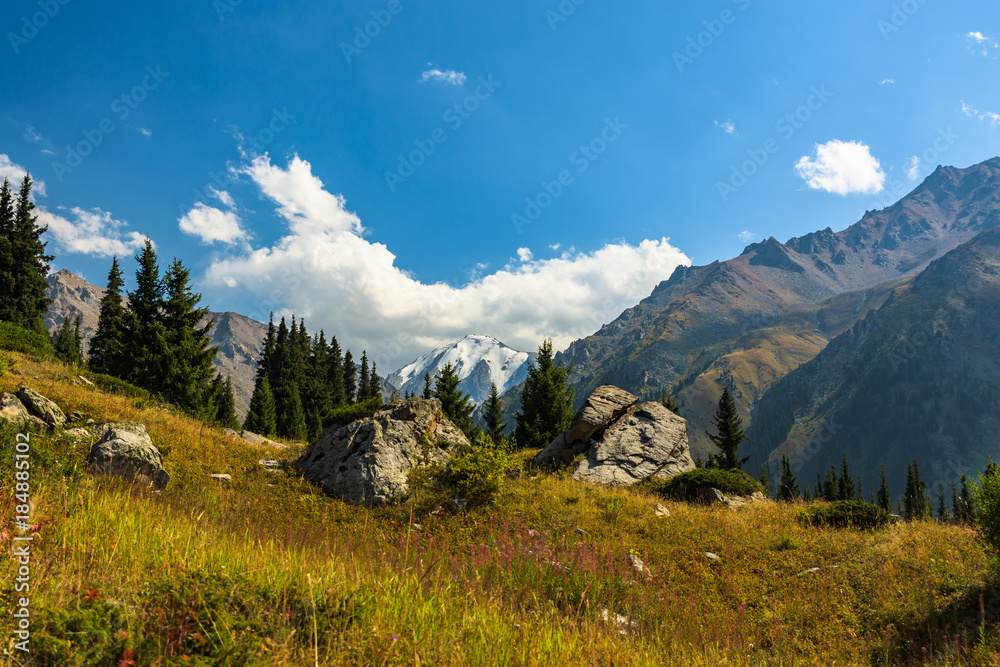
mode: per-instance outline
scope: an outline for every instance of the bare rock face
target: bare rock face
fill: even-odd
[[[370,506],[383,504],[408,491],[407,476],[411,470],[427,463],[446,463],[458,447],[469,444],[463,433],[446,418],[437,399],[408,399],[383,406],[373,417],[359,420],[348,425],[329,427],[298,461],[298,466],[311,481],[321,484],[326,494],[352,504]]]
[[[686,421],[656,402],[640,403],[636,397],[615,387],[605,386],[597,389],[574,417],[568,430],[559,436],[535,458],[535,463],[541,465],[586,452],[587,458],[574,466],[572,477],[578,481],[627,487],[649,477],[664,479],[695,468],[688,446]]]
[[[93,446],[89,454],[87,471],[93,475],[114,475],[131,482],[139,482],[161,490],[170,482],[170,477],[163,467],[161,454],[153,444],[143,425],[136,423],[108,424],[102,438]]]

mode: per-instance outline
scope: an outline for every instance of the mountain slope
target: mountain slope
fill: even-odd
[[[489,394],[492,382],[496,383],[501,394],[524,381],[527,376],[527,362],[534,359],[535,354],[517,351],[489,336],[475,334],[469,335],[450,345],[431,351],[387,377],[384,382],[389,391],[410,392],[420,396],[423,390],[425,373],[433,378],[448,362],[453,365],[460,380],[459,388],[470,395],[471,401],[478,406],[484,402]]]
[[[885,286],[918,273],[929,263],[985,230],[1000,225],[1000,157],[966,169],[940,167],[908,196],[880,212],[867,212],[859,222],[837,233],[829,228],[781,243],[773,239],[748,246],[738,258],[698,267],[680,267],[649,296],[590,337],[574,342],[557,358],[575,367],[572,376],[578,405],[595,387],[608,382],[647,397],[657,397],[669,387],[681,392],[679,399],[697,403],[698,414],[710,407],[732,377],[719,368],[734,364],[753,368],[762,362],[761,340],[747,334],[769,330],[770,341],[763,340],[763,350],[784,349],[784,359],[776,359],[763,374],[746,373],[748,387],[738,402],[742,414],[748,418],[753,399],[762,395],[770,384],[820,351],[838,327],[848,327],[885,296]],[[789,329],[787,317],[797,311],[806,313],[822,302],[853,292],[852,301],[876,300],[852,313],[838,311],[834,300],[825,314],[831,321],[798,322]],[[702,429],[693,424],[690,447],[702,456],[711,448]],[[684,396],[685,389],[697,386],[696,396]],[[695,412],[682,410],[689,419]]]
[[[846,453],[867,484],[878,485],[878,466],[884,462],[889,479],[901,479],[909,459],[918,458],[925,481],[949,483],[963,472],[970,474],[983,468],[989,456],[1000,451],[997,411],[1000,391],[1000,229],[990,229],[937,260],[910,283],[895,289],[885,304],[831,342],[819,355],[775,384],[756,405],[748,435],[754,439],[754,465],[768,460],[773,470],[786,453],[803,481],[811,484],[816,472]]]
[[[230,312],[222,313],[209,312],[200,324],[204,326],[210,318],[216,320],[211,334],[212,344],[219,348],[215,361],[216,368],[232,380],[237,412],[241,417],[246,414],[252,393],[257,364],[263,340],[267,330],[266,325],[239,314]],[[95,333],[100,311],[100,302],[106,292],[104,288],[96,286],[67,270],[63,269],[48,276],[47,296],[54,301],[45,317],[45,325],[50,333],[56,331],[62,324],[65,318],[80,315],[85,351],[89,346],[89,342]]]

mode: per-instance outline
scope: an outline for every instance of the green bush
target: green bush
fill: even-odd
[[[880,507],[861,500],[843,500],[834,502],[829,505],[813,505],[798,514],[797,519],[805,525],[839,528],[852,528],[861,530],[882,528],[890,522],[891,518],[889,514]]]
[[[1000,466],[991,461],[985,472],[979,476],[978,483],[971,489],[978,511],[975,518],[980,539],[995,555],[1000,556]]]
[[[735,495],[746,496],[765,491],[760,483],[740,469],[696,468],[697,469],[682,473],[664,481],[651,479],[644,482],[640,488],[671,499],[689,501],[698,501],[701,490],[708,488],[715,488],[727,495]]]
[[[332,409],[328,411],[323,421],[323,429],[336,425],[343,426],[364,418],[370,418],[383,404],[381,397],[374,397],[363,402]]]
[[[137,387],[125,381],[113,376],[96,373],[92,373],[87,376],[92,382],[105,391],[141,401],[148,401],[150,397],[148,390]]]
[[[18,352],[36,357],[47,358],[53,356],[53,350],[47,335],[39,332],[27,330],[7,322],[0,322],[0,349]]]
[[[2,378],[6,373],[13,365],[13,360],[6,356],[7,355],[0,354],[0,378]]]
[[[449,462],[443,473],[444,486],[458,498],[465,498],[472,506],[487,504],[506,489],[509,482],[509,474],[518,471],[521,466],[520,461],[511,458],[504,449],[496,445],[488,437],[472,445],[461,448]]]

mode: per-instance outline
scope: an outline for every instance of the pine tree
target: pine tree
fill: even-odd
[[[850,472],[848,460],[845,452],[843,455],[840,474],[838,478],[838,500],[853,500],[857,494],[857,489],[853,478]]]
[[[79,366],[83,363],[82,346],[82,336],[80,330],[81,318],[78,314],[74,319],[66,317],[60,330],[53,335],[52,343],[58,359],[71,366]]]
[[[136,290],[128,293],[129,314],[126,318],[124,342],[124,357],[129,360],[128,372],[125,379],[158,393],[163,389],[164,370],[163,365],[167,352],[164,329],[161,320],[163,304],[164,287],[160,277],[156,253],[151,241],[147,238],[143,248],[135,257],[139,267],[136,272]]]
[[[442,410],[446,417],[467,436],[471,436],[473,428],[472,413],[474,407],[469,400],[469,395],[459,389],[460,381],[453,365],[449,362],[441,370],[436,379],[433,396],[441,402]]]
[[[818,500],[824,497],[823,483],[821,475],[817,470],[817,474],[813,494],[814,498]]]
[[[679,406],[671,395],[664,393],[661,398],[660,403],[666,408],[675,414],[679,414]]]
[[[368,362],[366,351],[364,351],[361,359],[360,374],[357,391],[358,395],[358,402],[360,403],[370,398],[370,378]]]
[[[823,499],[829,502],[837,501],[839,495],[839,482],[836,468],[831,464],[829,464],[823,486]]]
[[[780,484],[777,493],[777,500],[782,501],[794,501],[799,497],[800,493],[795,475],[793,473],[787,453],[782,459],[782,472]]]
[[[239,424],[235,410],[235,402],[230,377],[223,378],[221,374],[216,374],[211,383],[209,403],[212,423],[222,428],[239,429]]]
[[[568,386],[568,380],[571,369],[555,363],[551,340],[545,340],[540,347],[535,361],[528,363],[526,379],[523,386],[521,398],[521,409],[516,415],[515,437],[518,445],[524,448],[541,448],[547,446],[554,438],[567,429],[572,418],[573,388]]]
[[[160,391],[169,402],[191,413],[204,412],[203,408],[215,372],[213,362],[218,349],[211,344],[210,333],[215,321],[211,320],[204,326],[198,326],[209,310],[198,306],[202,295],[192,292],[189,280],[189,272],[176,257],[164,276],[165,297],[161,316],[166,352],[160,364],[163,369],[163,381]],[[213,415],[202,415],[211,420]]]
[[[806,489],[803,495],[803,500],[807,503],[811,503],[813,499],[813,493],[811,489],[807,488]]]
[[[351,351],[347,350],[344,356],[343,372],[345,399],[347,404],[352,404],[356,402],[357,392],[357,371]]]
[[[45,254],[46,243],[40,239],[48,228],[37,226],[37,216],[33,214],[35,206],[31,199],[32,181],[29,174],[25,174],[12,213],[12,220],[0,222],[0,226],[9,227],[7,248],[1,251],[9,254],[4,258],[0,258],[0,262],[10,262],[9,267],[0,267],[0,273],[6,270],[9,274],[3,278],[13,284],[11,291],[0,295],[0,320],[10,322],[22,328],[44,333],[44,315],[48,312],[51,301],[46,294],[49,263],[54,257]],[[0,210],[14,204],[7,188],[10,203],[0,201]],[[7,211],[2,211],[0,219],[11,214]]]
[[[491,382],[491,388],[490,393],[483,405],[483,412],[486,429],[486,434],[491,438],[494,443],[499,443],[503,437],[507,424],[504,418],[504,409],[498,388],[495,382]]]
[[[275,363],[276,331],[272,312],[270,316],[267,333],[262,344],[262,351],[260,360],[259,360],[255,382],[259,382],[264,377],[271,378],[272,374],[272,367]]]
[[[946,506],[944,486],[942,482],[939,480],[937,492],[938,500],[938,506],[937,508],[938,518],[943,521],[947,519],[948,515]]]
[[[124,357],[127,317],[126,310],[122,303],[122,294],[123,282],[121,269],[115,256],[109,273],[106,291],[101,301],[99,318],[96,332],[90,343],[89,354],[89,367],[95,372],[124,378],[128,373],[129,360]]]
[[[960,520],[960,515],[958,494],[955,482],[953,480],[951,484],[952,508],[952,516],[953,520],[958,521]]]
[[[368,399],[378,398],[382,400],[381,382],[376,369],[376,365],[373,361],[369,381]]]
[[[424,387],[423,391],[422,398],[427,399],[432,398],[433,394],[431,384],[431,378],[429,374],[425,372],[424,379]]]
[[[328,382],[330,389],[330,400],[332,407],[336,408],[345,405],[347,401],[345,394],[345,384],[344,359],[338,341],[334,335],[331,340],[328,357],[328,368],[327,372]]]
[[[14,232],[15,228],[14,205],[14,198],[8,180],[5,176],[0,192],[0,321],[13,321],[17,310],[15,298],[16,280],[16,269],[14,255]]]
[[[908,520],[921,519],[926,515],[928,507],[928,502],[925,495],[927,485],[921,478],[918,464],[916,458],[908,465],[907,474],[907,481],[905,501],[905,515]]]
[[[880,469],[880,486],[878,491],[877,500],[879,506],[887,512],[891,512],[891,508],[890,495],[884,468],[884,464]]]
[[[742,418],[737,414],[736,406],[727,386],[719,400],[717,410],[712,419],[712,423],[717,430],[717,434],[706,433],[719,450],[719,454],[715,455],[715,460],[719,468],[732,469],[742,469],[743,464],[751,457],[739,457],[739,448],[742,443],[748,440],[742,427]]]
[[[244,422],[244,429],[251,432],[268,437],[273,437],[277,432],[276,419],[276,408],[269,381],[265,375],[258,379],[251,399],[247,416]]]
[[[275,408],[277,416],[277,433],[281,436],[296,440],[304,440],[308,437],[305,417],[300,396],[296,385],[286,381],[279,392],[275,392]]]

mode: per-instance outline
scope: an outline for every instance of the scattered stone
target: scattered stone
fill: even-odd
[[[802,576],[808,574],[812,574],[817,573],[823,569],[823,568],[819,567],[815,567],[803,571],[797,574],[799,575],[796,576]]]
[[[231,481],[231,474],[210,474],[209,477],[214,480],[221,481]]]
[[[163,467],[162,456],[152,442],[143,425],[137,423],[107,424],[102,437],[91,449],[88,459],[87,471],[93,475],[111,475],[120,477],[128,481],[142,483],[158,489],[164,489],[170,481],[170,477]]]
[[[667,508],[660,504],[656,504],[654,508],[654,512],[655,516],[660,517],[669,517],[670,513]]]
[[[92,434],[87,429],[83,428],[74,428],[63,431],[62,435],[75,439],[88,439],[92,437]]]
[[[74,411],[68,415],[67,419],[67,423],[72,424],[82,423],[87,421],[87,416],[83,413],[78,411]]]
[[[371,506],[382,505],[408,491],[407,476],[411,470],[426,464],[446,464],[459,446],[468,446],[468,439],[445,416],[437,399],[407,399],[382,406],[372,417],[359,420],[345,426],[333,426],[327,429],[297,462],[307,479],[321,485],[326,494],[352,504]]]
[[[619,634],[624,636],[629,634],[630,628],[634,627],[638,624],[627,616],[620,614],[613,614],[607,609],[603,609],[601,615],[602,621],[606,623],[613,622]]]
[[[421,524],[416,523],[412,523],[409,529],[413,532],[418,533],[422,532],[423,528]]]
[[[713,505],[717,504],[726,506],[730,509],[736,509],[748,505],[756,503],[767,503],[771,502],[762,492],[756,492],[749,496],[728,496],[718,489],[713,487],[702,487],[697,490],[697,497],[699,501],[707,505]]]
[[[287,445],[271,440],[267,438],[246,430],[237,431],[226,428],[221,430],[225,435],[242,440],[251,445],[267,447],[278,450],[288,449]]]
[[[628,559],[632,567],[636,572],[649,578],[653,576],[650,570],[645,564],[641,558],[630,552]]]
[[[81,375],[78,375],[77,378],[84,384],[91,387],[95,387],[96,385],[91,381],[85,377]]]
[[[667,479],[696,467],[689,452],[686,421],[655,402],[640,403],[638,398],[616,387],[606,385],[595,390],[574,417],[569,428],[549,444],[534,460],[539,465],[570,459],[585,452],[587,458],[574,466],[572,477],[578,481],[620,486],[628,486],[647,478]]]
[[[0,396],[0,418],[8,422],[26,424],[30,416],[30,414],[27,409],[15,395],[8,393],[2,393]]]
[[[26,408],[32,413],[40,418],[47,424],[52,427],[59,427],[66,423],[66,417],[62,410],[52,401],[26,386],[22,386],[17,393],[17,397]]]
[[[582,536],[588,536],[589,534],[588,532],[578,527],[574,530]]]
[[[261,459],[257,463],[268,472],[276,473],[280,473],[284,467],[282,463],[275,459]]]
[[[721,557],[716,554],[712,552],[705,552],[705,556],[711,561],[716,562],[721,562]]]

